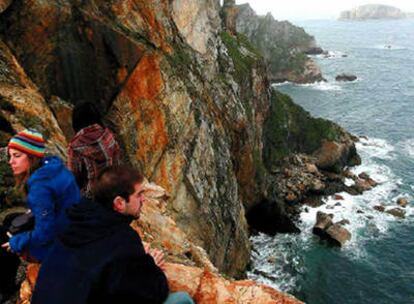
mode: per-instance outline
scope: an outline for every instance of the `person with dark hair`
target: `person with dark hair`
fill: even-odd
[[[0,257],[0,290],[7,285],[12,287],[16,273],[18,267],[9,252],[13,254],[17,260],[16,254],[30,261],[41,262],[49,251],[57,234],[66,228],[68,221],[65,210],[80,201],[80,192],[73,175],[64,165],[61,159],[56,156],[45,156],[45,141],[42,134],[32,129],[26,129],[16,134],[8,143],[9,162],[15,179],[15,189],[25,197],[29,210],[26,214],[22,214],[12,220],[3,222],[4,227],[0,227],[2,250]],[[23,229],[12,229],[12,225],[23,219],[35,219]],[[7,241],[4,236],[5,232],[11,238]],[[4,283],[9,279],[9,283]]]
[[[144,196],[143,177],[138,171],[130,167],[123,166],[117,167],[112,166],[102,170],[97,179],[94,189],[95,202],[85,199],[79,204],[67,211],[71,223],[70,227],[60,235],[49,255],[44,261],[41,266],[32,298],[31,304],[58,303],[62,304],[139,303],[176,303],[189,304],[194,303],[188,293],[176,293],[168,295],[169,290],[167,280],[163,270],[164,260],[162,252],[156,249],[150,250],[144,247],[138,234],[130,226],[131,220],[139,218],[141,212],[141,208],[145,201]]]
[[[94,104],[90,102],[80,102],[75,106],[72,116],[72,124],[76,134],[69,143],[68,150],[68,167],[74,174],[81,190],[82,195],[91,199],[91,193],[92,187],[100,171],[104,168],[113,165],[120,165],[120,148],[112,132],[107,128],[103,127],[100,113]]]

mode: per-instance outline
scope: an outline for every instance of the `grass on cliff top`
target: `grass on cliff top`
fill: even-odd
[[[275,90],[272,90],[271,104],[269,115],[264,124],[264,161],[267,168],[271,168],[272,165],[291,153],[303,153],[310,154],[316,151],[320,146],[323,139],[332,141],[337,140],[341,137],[342,131],[334,122],[320,118],[314,118],[300,106],[294,103],[290,97]]]

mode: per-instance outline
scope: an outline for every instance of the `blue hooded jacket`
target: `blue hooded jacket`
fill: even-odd
[[[41,262],[46,255],[54,240],[57,234],[63,231],[69,222],[65,210],[80,201],[80,192],[73,175],[65,166],[60,158],[53,156],[43,158],[42,166],[35,171],[29,178],[27,184],[28,188],[27,203],[33,214],[35,219],[35,226],[33,230],[14,235],[10,240],[10,246],[13,252],[19,253],[27,253]]]

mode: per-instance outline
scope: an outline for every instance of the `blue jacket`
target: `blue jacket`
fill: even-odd
[[[27,184],[28,188],[27,203],[33,214],[35,219],[35,226],[32,231],[28,231],[14,235],[10,240],[10,246],[13,252],[19,253],[27,253],[39,261],[43,260],[58,233],[62,232],[69,223],[65,210],[80,201],[80,192],[74,177],[70,171],[66,168],[61,159],[55,156],[43,158],[41,167],[34,172],[29,178]]]

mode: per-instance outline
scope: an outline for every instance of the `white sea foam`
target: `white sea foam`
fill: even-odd
[[[384,139],[372,138],[360,138],[360,141],[356,145],[358,152],[360,152],[361,156],[367,160],[374,158],[387,159],[391,159],[395,156],[394,152],[395,148],[391,145]]]
[[[347,57],[347,56],[344,52],[340,51],[328,51],[328,53],[320,54],[313,57],[324,59],[335,59]]]
[[[409,157],[414,158],[414,138],[412,139],[405,140],[397,144],[398,147],[400,151],[401,151]]]
[[[328,82],[320,81],[322,82],[318,82],[303,84],[295,84],[297,83],[288,82],[276,83],[272,84],[273,87],[277,87],[289,85],[306,88],[323,91],[338,91],[342,90],[342,89],[338,82]]]

